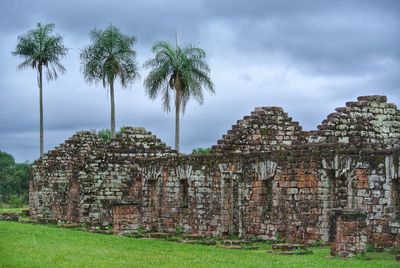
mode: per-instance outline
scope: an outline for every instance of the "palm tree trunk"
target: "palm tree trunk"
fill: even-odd
[[[115,107],[114,90],[114,80],[110,81],[110,90],[111,108],[111,134],[112,138],[115,138]]]
[[[39,75],[39,94],[40,118],[40,156],[42,156],[44,152],[44,136],[43,117],[43,91],[42,72],[42,66],[40,63],[38,67]]]
[[[174,89],[176,89],[175,100],[175,148],[178,153],[179,151],[179,144],[180,144],[179,140],[180,136],[179,137],[180,125],[180,105],[181,99],[180,94],[181,96],[180,88],[179,86]]]

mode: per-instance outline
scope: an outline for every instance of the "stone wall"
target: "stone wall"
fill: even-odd
[[[235,234],[245,237],[255,236],[266,239],[282,238],[300,242],[329,241],[331,222],[330,213],[331,209],[356,209],[366,213],[365,226],[368,243],[385,246],[400,246],[400,202],[399,163],[400,159],[399,134],[400,117],[396,105],[386,103],[386,98],[381,96],[359,97],[357,102],[347,103],[347,107],[338,109],[336,114],[330,115],[316,131],[304,131],[280,108],[272,107],[260,108],[239,122],[213,148],[212,154],[203,156],[193,155],[179,155],[151,134],[140,128],[128,128],[114,140],[104,142],[91,132],[78,133],[63,145],[36,161],[31,170],[30,204],[33,217],[37,219],[46,218],[106,226],[112,223],[115,233],[140,227],[173,233],[178,228],[183,228],[186,232],[220,236]]]
[[[142,128],[127,128],[113,140],[107,141],[100,138],[93,132],[79,132],[57,148],[51,151],[35,162],[31,169],[30,196],[30,205],[32,216],[39,218],[55,218],[65,220],[72,220],[92,224],[101,224],[108,225],[112,218],[111,203],[115,200],[120,200],[131,183],[132,159],[161,157],[178,155],[153,135]]]
[[[216,145],[212,148],[215,153],[224,153],[224,154],[233,152],[238,153],[247,153],[257,151],[266,151],[281,150],[290,145],[297,143],[305,143],[305,136],[298,122],[292,121],[292,118],[279,107],[259,107],[252,112],[250,116],[245,116],[242,120],[238,120],[236,125],[233,125],[231,130],[219,140]]]
[[[394,146],[399,145],[400,129],[400,113],[395,104],[391,103],[387,103],[387,98],[384,96],[363,96],[358,98],[357,102],[347,102],[345,107],[336,108],[336,112],[329,115],[318,128],[317,137],[310,135],[319,142],[339,143],[362,144],[380,144],[387,148]]]
[[[331,255],[335,256],[346,257],[351,257],[355,255],[360,253],[365,252],[368,239],[366,227],[367,227],[366,220],[367,213],[363,211],[344,209],[332,209],[331,212],[330,232],[331,250]]]
[[[31,170],[30,189],[29,201],[32,217],[45,218],[49,217],[58,218],[64,218],[68,214],[67,210],[68,196],[72,182],[71,181],[78,176],[78,169],[79,165],[90,153],[98,148],[100,140],[96,135],[90,132],[78,132],[69,139],[63,144],[46,154],[35,162]]]

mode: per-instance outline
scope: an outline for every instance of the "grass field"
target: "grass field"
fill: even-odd
[[[1,208],[0,206],[0,213],[15,213],[19,214],[23,211],[21,210],[29,209],[29,206],[25,206],[21,208]]]
[[[346,260],[329,257],[329,248],[311,248],[315,254],[286,256],[267,253],[265,248],[261,250],[236,250],[219,248],[215,246],[192,245],[160,240],[153,240],[137,239],[126,237],[91,233],[78,230],[64,229],[54,226],[34,225],[0,221],[0,267],[192,267],[325,267],[399,267],[399,263],[394,260],[394,255],[387,253],[367,253],[368,260],[360,257]]]

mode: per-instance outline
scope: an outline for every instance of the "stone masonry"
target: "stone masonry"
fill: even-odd
[[[46,219],[67,221],[96,226],[113,225],[114,232],[130,231],[140,227],[166,232],[174,232],[178,228],[182,228],[188,233],[221,236],[237,234],[244,238],[255,237],[274,240],[278,237],[291,241],[311,243],[317,241],[328,243],[337,238],[338,234],[332,235],[332,230],[339,232],[343,226],[355,226],[338,216],[339,220],[332,216],[333,211],[360,211],[366,215],[359,223],[364,228],[366,243],[387,247],[400,247],[400,169],[400,111],[383,96],[364,96],[353,102],[348,102],[344,108],[337,108],[335,113],[329,115],[315,131],[305,131],[279,107],[262,107],[240,120],[213,146],[211,155],[182,155],[171,149],[149,132],[141,128],[126,128],[124,132],[111,141],[104,141],[92,132],[78,132],[63,144],[48,153],[35,162],[31,169],[30,192],[30,202],[31,214],[34,219]],[[362,245],[355,248],[363,250]]]
[[[331,212],[332,222],[331,220],[330,233],[331,234],[330,241],[332,242],[331,247],[331,254],[334,256],[347,257],[351,257],[358,253],[365,252],[367,240],[366,225],[367,227],[366,220],[367,213],[362,211],[339,209],[332,209]]]

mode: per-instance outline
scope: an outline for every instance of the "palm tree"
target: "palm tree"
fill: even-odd
[[[115,111],[114,88],[114,82],[119,78],[122,87],[126,87],[140,76],[137,71],[137,65],[135,59],[136,53],[132,46],[136,40],[135,37],[132,37],[122,34],[119,29],[112,25],[110,25],[107,29],[103,30],[94,29],[90,33],[92,43],[83,49],[80,55],[82,62],[82,70],[85,80],[90,83],[93,82],[101,82],[104,88],[109,87],[111,103],[111,134],[114,139],[115,136]]]
[[[203,104],[203,95],[202,88],[204,87],[214,94],[214,86],[209,76],[210,70],[205,60],[206,58],[205,52],[201,49],[192,45],[188,45],[181,48],[180,46],[173,47],[170,43],[163,41],[159,41],[153,45],[152,50],[154,57],[146,62],[143,67],[152,68],[143,84],[150,99],[155,99],[159,93],[162,94],[162,101],[163,107],[166,112],[170,112],[170,91],[175,91],[175,148],[179,153],[179,121],[180,111],[185,112],[186,105],[190,98],[195,98],[199,104]]]
[[[16,48],[12,53],[15,56],[19,56],[23,61],[18,65],[18,69],[32,68],[37,69],[40,105],[40,156],[43,155],[44,138],[43,121],[43,69],[45,69],[47,80],[57,79],[58,75],[57,71],[64,73],[66,70],[59,60],[67,54],[67,49],[64,45],[62,36],[59,34],[52,34],[54,29],[54,24],[43,24],[38,23],[36,29],[31,30],[24,34],[19,36]]]

